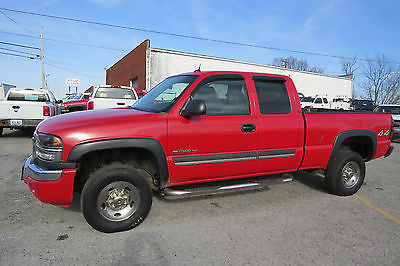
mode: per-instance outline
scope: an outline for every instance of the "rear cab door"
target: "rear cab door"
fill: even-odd
[[[291,79],[283,76],[275,76],[258,74],[254,74],[251,78],[251,85],[255,97],[257,122],[258,142],[258,163],[257,168],[259,173],[265,174],[285,171],[286,172],[297,170],[300,166],[303,154],[304,134],[304,121],[298,96],[294,85]]]

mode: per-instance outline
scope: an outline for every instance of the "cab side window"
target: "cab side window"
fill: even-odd
[[[317,98],[315,101],[316,104],[322,104],[322,99],[321,98]]]
[[[287,114],[291,112],[291,107],[287,90],[283,79],[273,79],[269,80],[268,78],[264,77],[255,77],[253,78],[255,86],[259,104],[261,114]]]
[[[236,115],[250,115],[249,102],[248,97],[247,90],[244,79],[222,79],[212,81],[197,87],[192,95],[193,99],[198,100],[204,100],[206,107],[206,115],[211,116]]]

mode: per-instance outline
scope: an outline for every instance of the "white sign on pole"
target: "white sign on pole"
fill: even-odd
[[[80,86],[80,79],[66,79],[66,85],[69,86],[73,86],[77,87]]]

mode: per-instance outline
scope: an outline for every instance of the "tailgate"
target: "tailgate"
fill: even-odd
[[[45,103],[41,102],[18,101],[6,101],[0,104],[0,120],[7,119],[44,119],[43,112],[43,107]]]
[[[94,109],[98,109],[117,108],[121,108],[128,107],[132,105],[136,102],[136,100],[128,99],[118,99],[100,98],[95,98],[94,101]]]

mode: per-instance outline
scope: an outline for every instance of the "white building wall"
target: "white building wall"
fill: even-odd
[[[188,72],[192,72],[201,66],[201,71],[236,71],[255,72],[277,74],[285,75],[292,78],[298,91],[302,93],[306,96],[315,96],[316,94],[323,95],[327,95],[330,100],[337,96],[341,96],[352,97],[353,88],[351,79],[328,75],[292,70],[266,65],[257,64],[238,61],[207,56],[184,53],[154,48],[150,48],[147,59],[150,71],[147,75],[149,77],[146,90],[148,90],[152,88],[164,79],[169,76]]]

